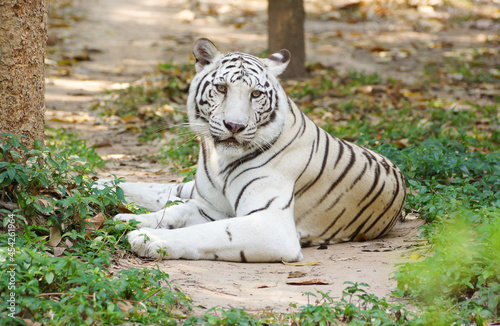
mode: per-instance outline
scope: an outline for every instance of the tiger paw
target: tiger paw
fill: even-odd
[[[138,256],[143,257],[157,259],[163,259],[176,258],[170,256],[167,242],[160,239],[156,236],[144,229],[132,231],[128,234],[128,240],[131,246],[132,251],[136,253]]]

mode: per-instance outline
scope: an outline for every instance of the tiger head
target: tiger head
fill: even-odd
[[[188,102],[188,114],[191,128],[196,134],[213,139],[217,150],[224,151],[224,155],[240,155],[250,150],[257,149],[264,149],[272,145],[281,132],[285,121],[287,97],[279,83],[277,76],[283,72],[289,63],[290,57],[289,51],[283,50],[264,59],[247,54],[236,52],[225,54],[220,53],[214,44],[207,39],[202,38],[195,42],[193,52],[196,59],[196,75],[191,83]]]

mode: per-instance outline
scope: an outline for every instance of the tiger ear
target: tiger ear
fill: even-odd
[[[195,67],[197,72],[201,71],[205,66],[213,62],[214,58],[221,54],[220,53],[215,45],[209,40],[205,38],[201,38],[196,40],[193,48],[193,54],[196,60],[196,64]]]
[[[284,72],[290,61],[291,57],[291,55],[289,51],[285,49],[283,49],[278,52],[273,54],[264,59],[261,59],[263,63],[267,66],[270,72],[276,76],[278,76],[282,73]]]

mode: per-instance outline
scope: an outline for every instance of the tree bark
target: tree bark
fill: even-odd
[[[303,0],[268,0],[268,43],[270,55],[282,49],[288,49],[291,53],[291,60],[289,65],[281,77],[285,79],[302,78],[306,76],[305,63],[305,51],[304,28],[305,14]]]
[[[45,97],[45,75],[44,63],[46,43],[47,9],[47,0],[5,0],[0,2],[0,133],[8,133],[21,134],[29,137],[21,141],[30,149],[33,145],[35,140],[40,140],[43,144],[44,129]]]

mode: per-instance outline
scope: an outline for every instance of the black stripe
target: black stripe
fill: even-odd
[[[391,168],[389,164],[385,158],[384,157],[380,163],[386,170],[387,175],[389,173]]]
[[[225,131],[224,129],[220,128],[217,126],[213,124],[211,124],[210,127],[211,130],[220,131]]]
[[[199,108],[198,103],[195,102],[195,119],[201,119],[201,113]]]
[[[348,163],[345,169],[330,187],[327,192],[320,200],[317,204],[318,205],[324,201],[329,195],[333,189],[337,187],[337,186],[346,176],[352,167],[353,167],[356,160],[355,154],[352,148],[348,147],[351,151],[351,155]]]
[[[206,89],[211,83],[209,80],[205,80],[205,82],[202,87],[201,85],[203,81],[208,75],[209,74],[205,75],[198,86],[196,90],[195,97],[195,102],[198,97],[198,95],[202,95],[205,93]],[[208,102],[203,100],[203,97],[201,97],[199,103],[197,104],[204,105],[208,104]],[[201,90],[200,92],[200,88],[201,86]]]
[[[215,221],[215,219],[214,219],[207,214],[200,208],[198,208],[198,211],[200,215],[210,221]]]
[[[350,227],[357,221],[367,208],[371,206],[374,202],[382,193],[385,187],[385,180],[380,188],[380,189],[370,201],[370,202],[363,207],[358,213],[355,217],[355,218],[350,221],[348,225],[343,228],[345,230],[346,230]],[[367,222],[367,220],[365,220],[362,224],[363,227]]]
[[[196,192],[200,198],[204,200],[205,202],[210,203],[210,201],[205,198],[201,193],[197,185],[197,183],[195,183],[195,187],[193,187],[193,192],[195,188]],[[192,196],[191,198],[193,198]]]
[[[336,139],[338,143],[339,147],[339,151],[338,154],[337,159],[334,165],[334,169],[336,168],[344,153],[344,145],[342,141],[339,140],[341,139]]]
[[[366,161],[362,170],[358,176],[356,178],[351,185],[349,189],[352,189],[355,185],[362,177],[366,172],[367,166],[367,164]]]
[[[236,215],[238,215],[237,212],[237,211],[239,204],[241,198],[243,194],[247,187],[251,185],[254,182],[261,179],[266,178],[268,177],[266,176],[262,176],[253,179],[244,186],[241,190],[235,202],[234,210]]]
[[[272,111],[274,109],[270,106],[264,110],[259,113],[262,115],[263,115],[267,113]]]
[[[316,147],[315,151],[318,152],[320,143],[319,141],[320,135],[320,131],[321,129],[316,125],[315,124],[316,128],[316,140],[318,140],[316,144]],[[327,138],[331,136],[328,133],[326,136]],[[313,147],[314,149],[314,146]]]
[[[202,139],[201,144],[202,153],[203,161],[203,167],[206,175],[209,181],[213,188],[216,188],[214,183],[212,179],[208,170],[207,163],[207,159],[208,153],[206,148],[206,144],[204,139]]]
[[[229,176],[242,164],[252,160],[256,157],[268,150],[270,149],[277,138],[270,143],[266,146],[265,147],[259,148],[255,151],[243,157],[232,162],[219,172],[219,175],[226,173],[224,184],[222,191],[225,197],[225,193],[228,182]]]
[[[283,210],[285,210],[289,208],[290,208],[292,202],[294,198],[294,195],[292,194],[290,199],[286,206],[283,207]]]
[[[243,61],[249,64],[254,65],[257,67],[262,68],[262,64],[260,60],[253,56],[243,53],[238,53]]]
[[[380,166],[381,165],[377,164],[375,170],[375,177],[372,184],[370,188],[363,198],[359,201],[357,206],[359,207],[364,200],[368,198],[375,189],[378,184],[378,183],[380,176]]]
[[[299,133],[301,133],[301,129],[299,129],[292,140],[289,141],[289,142],[273,155],[265,162],[258,166],[251,167],[244,170],[237,175],[232,178],[232,182],[236,179],[241,175],[251,170],[260,168],[261,167],[267,164],[279,155],[287,148],[299,137]],[[226,186],[228,184],[230,175],[233,173],[237,166],[251,159],[248,159],[244,161],[242,160],[238,160],[239,164],[233,168],[232,168],[230,172],[228,172],[225,178],[225,183],[223,188],[223,192],[225,192]],[[259,155],[256,155],[251,158],[252,159],[254,158]],[[302,126],[304,130],[305,128],[305,124]],[[225,170],[228,168],[224,169]]]
[[[300,221],[301,221],[303,217],[308,215],[310,211],[314,210],[318,206],[324,201],[337,186],[345,177],[349,171],[353,166],[356,159],[355,156],[353,149],[351,147],[347,147],[351,150],[351,156],[349,161],[345,169],[329,188],[327,192],[313,205],[311,205],[311,208],[303,214],[300,217],[296,218],[296,222],[297,226]]]
[[[329,152],[329,138],[327,135],[325,145],[325,150],[324,154],[321,168],[319,172],[313,181],[310,182],[306,185],[296,192],[296,196],[298,197],[305,193],[308,190],[318,181],[324,172],[328,158]],[[318,141],[319,143],[319,138]]]
[[[375,162],[376,160],[376,159],[374,155],[373,155],[371,151],[370,151],[365,148],[363,148],[363,155],[365,155],[365,156],[368,160],[370,167],[372,166],[374,160]]]
[[[396,179],[396,187],[395,194],[392,199],[390,203],[389,202],[386,208],[369,227],[368,230],[372,228],[386,213],[393,204],[400,191],[400,184],[396,173],[393,169],[393,173]],[[381,236],[386,232],[392,228],[404,205],[404,199],[400,208],[398,211],[398,215],[397,213],[393,218],[393,221],[386,226],[379,234],[377,237]],[[403,186],[404,193],[406,193],[406,191]]]
[[[275,197],[268,201],[268,202],[264,207],[257,209],[253,210],[247,214],[245,215],[250,215],[257,212],[261,211],[266,210],[270,207],[271,203],[277,198],[279,197]]]
[[[345,213],[346,209],[347,208],[343,208],[343,210],[335,217],[331,223],[318,237],[319,238],[320,238],[328,232],[335,224],[344,213]],[[328,241],[334,236],[332,236],[327,239]]]
[[[314,140],[312,145],[311,148],[311,153],[310,153],[308,161],[299,175],[296,179],[294,184],[296,184],[300,178],[305,172],[307,169],[308,168],[313,156],[314,147],[315,147],[316,140]]]
[[[193,199],[194,192],[196,187],[196,180],[194,185],[195,186],[193,186],[191,191],[190,196],[189,198]]]
[[[290,98],[288,98],[288,103],[289,109],[293,116],[294,120],[293,125],[292,123],[292,127],[294,126],[297,120],[297,118],[293,109],[293,106],[292,106]]]
[[[358,228],[349,236],[350,241],[354,241],[358,235],[359,235],[361,230],[362,230],[364,226],[371,217],[373,215],[373,211]],[[367,233],[366,231],[363,233]]]
[[[326,212],[334,208],[338,203],[343,196],[344,196],[345,192],[341,194],[327,207],[328,208],[324,211]]]
[[[247,67],[249,66],[245,67],[245,69],[250,71],[254,73],[255,74],[260,74],[260,72],[255,69],[252,68],[254,67]]]
[[[180,183],[182,184],[178,185],[176,195],[177,197],[182,198],[181,194],[184,187],[185,183]]]
[[[259,114],[258,119],[258,123],[260,122],[262,117],[268,112],[272,112],[269,116],[268,114],[268,119],[264,122],[259,125],[259,127],[263,127],[270,123],[274,121],[276,117],[276,111],[280,108],[276,107],[274,108],[270,107],[269,108]]]
[[[246,258],[243,249],[241,252],[240,250],[240,255],[241,261],[245,263],[248,262]]]
[[[300,116],[302,120],[301,131],[300,137],[301,136],[304,134],[304,133],[306,129],[306,120],[304,114],[301,114]]]

